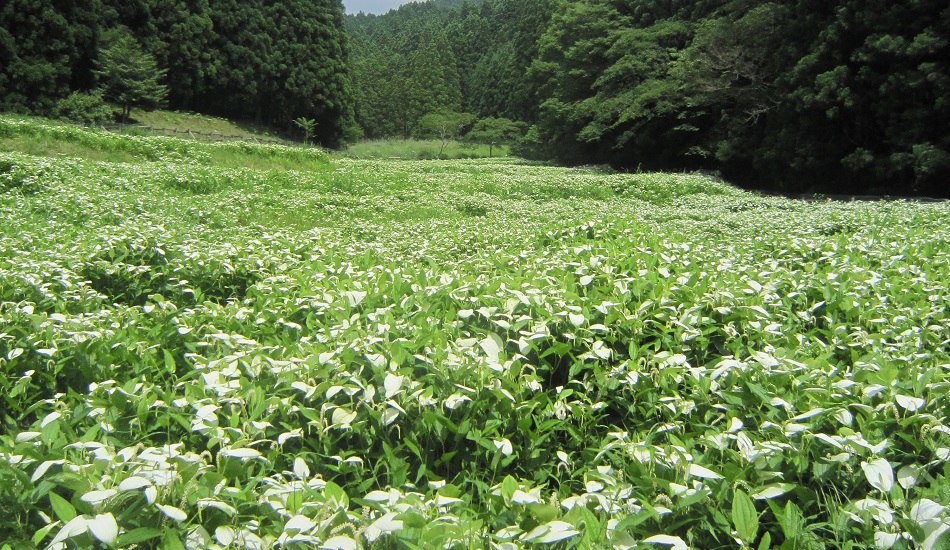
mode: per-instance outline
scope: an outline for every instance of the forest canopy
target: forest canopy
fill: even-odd
[[[90,92],[103,86],[106,98],[116,100],[127,110],[131,80],[116,84],[104,67],[116,67],[109,55],[121,46],[126,53],[141,50],[145,57],[134,57],[140,64],[155,61],[156,85],[167,89],[162,98],[168,107],[260,122],[284,131],[293,131],[293,120],[303,117],[317,121],[316,140],[325,145],[338,145],[352,129],[352,99],[348,69],[348,50],[343,24],[343,10],[341,0],[191,0],[181,1],[159,0],[9,0],[0,10],[0,110],[54,114],[58,103],[74,92]]]

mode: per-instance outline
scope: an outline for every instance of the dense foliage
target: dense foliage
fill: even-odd
[[[413,101],[422,108],[460,108],[479,117],[503,117],[538,125],[520,152],[571,163],[608,163],[627,168],[721,170],[729,179],[754,186],[856,193],[950,195],[950,70],[943,60],[950,57],[950,7],[936,0],[901,3],[857,0],[773,2],[738,0],[703,1],[603,0],[490,0],[479,6],[468,5],[457,11],[439,10],[439,3],[412,4],[383,16],[351,16],[348,23],[355,45],[356,115],[368,136],[409,135],[422,114],[410,107]],[[426,61],[424,86],[410,59],[417,51]],[[388,114],[399,113],[397,125]]]
[[[343,26],[343,10],[340,0],[283,0],[279,1],[189,0],[181,3],[164,0],[77,0],[65,2],[49,0],[16,0],[0,6],[0,110],[54,114],[57,102],[76,92],[89,92],[101,86],[107,99],[117,102],[127,116],[130,105],[149,105],[166,98],[169,107],[257,121],[290,133],[295,119],[303,117],[317,121],[315,139],[326,145],[337,145],[354,131],[351,93],[348,72],[348,51]],[[124,74],[114,62],[120,59],[130,62]],[[167,88],[166,94],[154,94]]]
[[[165,138],[127,137],[0,117],[0,137],[40,135],[92,151],[119,150],[129,155],[120,163],[0,153],[0,232],[0,548],[66,547],[257,548],[634,548],[945,549],[950,529],[950,313],[950,212],[946,203],[816,203],[757,197],[701,176],[612,174],[493,161],[409,162],[332,159],[313,149],[196,143]],[[217,163],[221,149],[249,157],[310,161],[311,171],[262,171]]]
[[[554,4],[553,0],[488,0],[480,3],[466,3],[458,10],[445,9],[452,4],[443,1],[407,4],[382,16],[360,14],[347,16],[347,28],[351,38],[356,118],[368,138],[418,135],[420,120],[429,113],[441,110],[460,111],[480,118],[490,117],[532,121],[537,108],[532,81],[527,78],[527,71],[537,51],[535,43],[544,31]]]

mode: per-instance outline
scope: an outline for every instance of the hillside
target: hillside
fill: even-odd
[[[30,113],[98,124],[111,121],[113,109],[126,114],[131,109],[166,108],[254,122],[259,126],[288,135],[297,130],[296,119],[314,120],[317,140],[325,146],[336,146],[354,136],[342,3],[338,0],[321,1],[205,0],[193,2],[79,0],[71,2],[15,0],[0,7],[0,112]]]
[[[0,152],[0,458],[0,525],[4,547],[325,548],[699,548],[942,548],[950,531],[950,459],[950,296],[950,205],[897,202],[814,203],[756,196],[693,174],[628,174],[532,165],[510,160],[368,161],[329,156],[316,148],[211,143],[113,134],[0,115],[0,138],[7,143],[41,139],[70,155]]]

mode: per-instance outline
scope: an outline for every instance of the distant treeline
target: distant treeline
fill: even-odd
[[[742,184],[795,191],[831,191],[843,193],[950,196],[950,5],[941,0],[792,0],[780,3],[748,0],[489,0],[448,11],[438,0],[424,4],[410,4],[383,16],[349,15],[356,119],[368,137],[414,134],[425,114],[436,111],[463,111],[478,117],[504,117],[531,125],[517,149],[521,154],[571,163],[606,163],[633,169],[710,169]]]
[[[302,117],[316,121],[316,139],[327,146],[341,142],[354,128],[342,3],[338,0],[7,0],[0,7],[0,110],[55,115],[59,104],[73,92],[95,90],[108,75],[99,74],[104,51],[114,44],[123,44],[126,52],[134,52],[121,42],[132,36],[136,46],[157,63],[156,68],[168,107],[242,119],[252,119],[286,131],[294,129],[293,121]]]

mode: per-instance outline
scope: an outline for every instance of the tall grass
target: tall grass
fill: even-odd
[[[355,158],[378,159],[387,158],[411,160],[450,159],[466,159],[483,158],[508,156],[510,149],[506,146],[495,146],[490,149],[489,145],[469,144],[457,141],[450,141],[445,144],[437,140],[391,139],[389,140],[373,140],[360,142],[347,147],[346,154]]]

